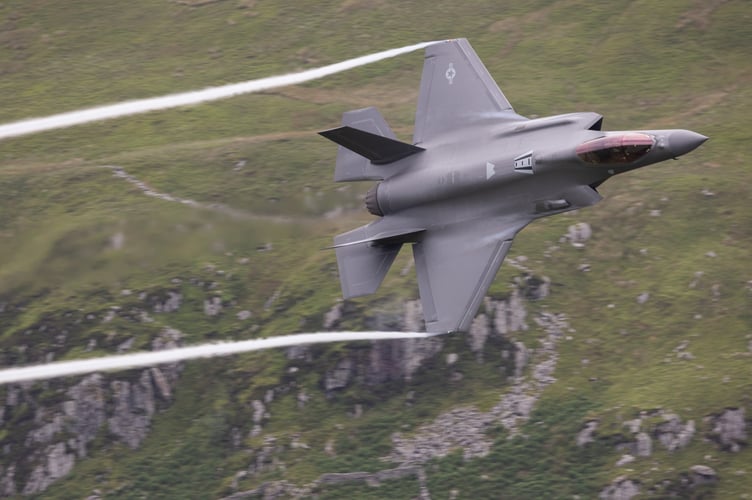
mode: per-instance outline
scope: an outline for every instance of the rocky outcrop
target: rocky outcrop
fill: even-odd
[[[350,383],[355,371],[355,365],[352,359],[347,357],[340,360],[333,369],[327,371],[324,378],[324,390],[328,392],[333,390],[345,388]]]
[[[477,359],[479,362],[483,360],[483,349],[490,332],[491,334],[489,318],[484,314],[479,314],[473,321],[467,336],[467,338],[471,351],[475,354]]]
[[[24,427],[27,422],[31,424],[25,433],[9,442],[4,448],[5,455],[19,457],[15,462],[8,463],[0,469],[0,496],[8,496],[20,492],[26,495],[38,494],[71,471],[77,461],[89,455],[91,444],[104,428],[119,441],[132,448],[138,447],[148,434],[152,419],[159,405],[169,403],[181,368],[177,365],[165,365],[140,371],[135,378],[120,378],[109,380],[104,375],[96,373],[85,377],[71,387],[47,390],[47,395],[57,393],[54,405],[38,399],[33,382],[8,386],[2,414],[12,417]],[[166,328],[151,342],[155,350],[178,346],[182,335],[178,330]]]
[[[570,242],[574,247],[582,247],[586,241],[588,241],[592,236],[592,228],[587,222],[581,222],[570,226],[569,225],[567,233],[564,238]]]
[[[715,470],[708,466],[702,465],[695,465],[690,468],[690,480],[692,486],[699,486],[711,484],[715,484],[718,480],[718,476]]]
[[[418,479],[419,486],[418,499],[427,500],[431,499],[427,486],[427,481],[424,469],[418,466],[405,466],[374,472],[363,472],[325,473],[312,482],[303,486],[296,486],[287,481],[279,481],[265,482],[255,489],[237,492],[220,500],[235,500],[255,498],[261,497],[265,499],[270,498],[308,498],[314,496],[314,492],[320,487],[353,483],[359,483],[374,487],[378,487],[382,482],[396,480],[414,476]]]
[[[712,440],[716,441],[723,450],[734,452],[739,452],[743,446],[747,445],[747,438],[745,412],[745,408],[726,408],[721,414],[709,417],[707,417],[712,428],[709,436]]]
[[[693,420],[689,420],[686,424],[682,424],[680,419],[675,413],[662,414],[664,422],[660,424],[656,425],[654,433],[658,441],[669,451],[675,451],[685,447],[689,444],[695,433],[695,425]]]
[[[521,377],[529,361],[530,355],[530,351],[522,342],[516,341],[514,344],[514,377],[517,378]]]
[[[15,465],[11,465],[6,469],[0,465],[0,496],[4,497],[8,497],[13,496],[17,493],[15,479]]]
[[[508,298],[500,301],[490,300],[487,309],[493,311],[493,322],[495,330],[502,335],[508,335],[515,332],[527,330],[528,326],[526,322],[527,313],[522,296],[518,288],[514,288]]]
[[[528,376],[514,378],[512,387],[500,397],[500,401],[487,412],[482,412],[474,407],[456,408],[439,416],[430,423],[420,427],[413,436],[405,436],[399,432],[392,434],[393,449],[388,458],[390,461],[405,464],[422,464],[434,458],[445,456],[454,449],[461,449],[465,459],[486,456],[490,450],[493,441],[485,434],[489,427],[499,424],[506,428],[510,434],[516,434],[521,424],[527,421],[537,400],[545,388],[556,380],[552,375],[558,359],[556,345],[569,327],[564,315],[542,313],[534,319],[544,336],[540,339],[542,347],[535,352],[535,360]]]
[[[369,353],[365,373],[365,383],[369,385],[376,385],[392,380],[411,380],[413,376],[426,360],[434,357],[440,352],[443,346],[443,341],[439,336],[422,339],[390,340],[372,342],[372,347]]]
[[[329,330],[337,326],[342,318],[343,306],[343,302],[339,302],[333,306],[332,309],[325,314],[323,322],[323,327],[325,330]]]
[[[153,307],[154,313],[168,313],[178,311],[181,305],[183,297],[180,292],[172,291],[167,291],[166,296],[159,299],[154,303]]]
[[[625,476],[620,476],[615,479],[605,488],[599,493],[599,499],[604,500],[629,500],[639,494],[640,490],[639,483]]]
[[[632,435],[633,440],[617,444],[617,450],[626,451],[637,457],[648,457],[652,455],[653,449],[653,441],[656,441],[668,451],[673,452],[688,446],[695,434],[695,424],[693,420],[682,423],[681,418],[676,414],[662,410],[642,411],[637,418],[627,421],[623,424]]]
[[[82,458],[87,456],[87,444],[93,440],[105,421],[106,417],[105,407],[106,403],[102,374],[93,374],[86,377],[80,382],[67,391],[70,399],[62,404],[63,414],[69,423],[70,429],[77,438],[77,447],[78,456]]]
[[[32,495],[43,491],[54,482],[68,474],[72,469],[75,463],[75,454],[69,451],[65,443],[60,442],[46,448],[41,454],[43,458],[32,471],[27,481],[22,493],[25,495]]]
[[[204,300],[204,313],[208,316],[212,317],[220,314],[223,308],[222,301],[220,297],[211,297],[210,299]]]
[[[483,361],[486,344],[490,338],[504,338],[515,332],[528,329],[525,299],[533,300],[547,296],[549,280],[528,274],[518,280],[506,299],[499,300],[488,298],[483,302],[485,310],[474,319],[467,337],[470,348],[479,363]],[[367,385],[376,385],[392,380],[402,380],[409,381],[424,364],[440,352],[444,344],[443,339],[438,336],[424,339],[412,339],[393,341],[374,341],[363,370],[360,365],[363,361],[357,360],[358,366],[349,371],[351,377],[361,377]],[[384,305],[367,319],[366,326],[374,330],[420,331],[424,329],[420,302],[416,300]],[[340,314],[345,314],[346,304],[339,303],[325,315],[324,325],[338,323],[342,319]],[[324,382],[325,387],[343,383],[348,370],[341,370],[334,376],[336,368],[329,371]],[[515,359],[520,367],[517,374],[524,368],[529,354],[523,345],[516,345]],[[288,348],[287,353],[288,359],[306,359],[307,348]]]
[[[652,439],[648,434],[644,432],[639,432],[635,437],[636,439],[634,449],[635,447],[635,452],[638,457],[647,457],[651,456],[652,452]]]
[[[144,370],[137,382],[131,382],[115,380],[110,383],[110,388],[114,402],[114,413],[108,420],[108,428],[111,433],[131,448],[136,449],[147,435],[156,407],[154,393],[154,388],[149,370]]]
[[[713,497],[712,492],[719,480],[718,473],[712,468],[706,465],[693,465],[687,470],[681,472],[673,477],[665,478],[649,487],[646,493],[649,498],[708,498]]]
[[[595,420],[592,420],[585,423],[585,427],[579,432],[576,438],[576,443],[578,447],[582,447],[594,441],[594,435],[599,425],[599,421]]]

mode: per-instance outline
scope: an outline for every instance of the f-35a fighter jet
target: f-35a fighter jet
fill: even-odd
[[[412,144],[399,141],[375,107],[345,112],[341,127],[320,134],[338,144],[334,181],[378,181],[366,194],[365,208],[379,219],[334,238],[343,296],[347,299],[376,292],[403,244],[412,245],[426,330],[435,334],[467,330],[517,233],[535,219],[593,205],[602,199],[596,188],[612,176],[691,152],[708,138],[689,130],[601,131],[603,117],[591,111],[532,119],[517,115],[465,38],[431,44],[426,50]]]

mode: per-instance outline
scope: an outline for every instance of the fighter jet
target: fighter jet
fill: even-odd
[[[365,196],[365,208],[379,219],[333,238],[342,290],[345,299],[375,293],[404,243],[412,245],[426,331],[435,334],[467,331],[516,234],[533,220],[593,205],[602,199],[596,188],[612,176],[689,153],[708,138],[689,130],[602,131],[603,117],[590,111],[531,119],[518,115],[465,38],[435,43],[426,48],[412,144],[399,141],[379,112],[373,107],[343,113],[342,126],[319,133],[338,144],[334,181],[377,181]]]

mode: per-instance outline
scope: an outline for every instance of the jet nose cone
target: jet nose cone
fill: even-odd
[[[671,133],[669,137],[669,146],[671,151],[675,157],[683,155],[693,150],[706,141],[709,137],[687,130],[676,130]]]

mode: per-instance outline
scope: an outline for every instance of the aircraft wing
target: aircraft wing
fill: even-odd
[[[461,128],[475,121],[492,118],[499,120],[526,120],[515,113],[511,105],[499,88],[467,40],[463,38],[433,44],[426,48],[424,65],[418,99],[413,142],[417,144],[428,141],[435,136]]]
[[[486,292],[511,246],[514,236],[531,221],[530,220],[484,219],[455,225],[436,230],[427,231],[419,242],[413,245],[413,250],[423,311],[426,322],[426,330],[431,333],[445,333],[455,331],[467,331]]]

